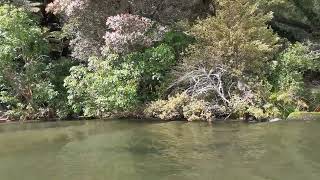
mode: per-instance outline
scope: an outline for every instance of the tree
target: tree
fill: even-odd
[[[234,73],[239,77],[247,72],[261,74],[261,71],[264,67],[265,63],[269,61],[273,54],[275,49],[277,46],[278,38],[267,24],[272,18],[272,13],[264,14],[258,8],[258,4],[245,0],[220,0],[219,3],[220,8],[217,12],[216,16],[209,17],[203,20],[199,20],[196,25],[191,28],[190,33],[196,38],[197,42],[189,47],[188,55],[184,61],[186,66],[190,68],[199,67],[204,67],[211,68],[219,65]]]
[[[274,17],[270,23],[273,29],[275,29],[280,35],[285,37],[292,41],[304,41],[306,40],[319,41],[319,37],[320,31],[319,33],[320,21],[320,4],[318,0],[271,0],[273,1],[267,0],[259,0],[259,4],[262,9],[266,11],[274,11]]]
[[[47,8],[47,11],[55,13],[60,13],[65,19],[66,24],[65,24],[64,29],[71,34],[72,38],[71,45],[73,49],[72,56],[77,59],[83,61],[87,61],[90,56],[100,56],[102,47],[105,45],[105,41],[104,37],[108,28],[106,22],[109,16],[115,16],[119,14],[130,14],[139,15],[159,22],[162,24],[169,24],[176,21],[190,18],[194,18],[198,16],[207,14],[209,8],[209,4],[207,0],[193,0],[195,1],[183,0],[174,1],[168,0],[161,1],[155,0],[88,0],[55,0],[54,2],[49,4]]]
[[[112,16],[108,18],[106,23],[109,30],[106,33],[104,37],[105,41],[105,45],[104,48],[106,52],[104,53],[110,53],[127,54],[131,52],[142,50],[143,48],[150,47],[156,42],[162,40],[164,35],[168,29],[147,18],[136,15],[126,14],[121,14],[116,16]]]
[[[104,117],[116,112],[123,112],[134,109],[136,105],[140,105],[145,101],[156,96],[154,91],[163,79],[168,70],[175,64],[175,57],[173,49],[167,45],[163,44],[156,47],[147,49],[143,52],[137,52],[121,56],[114,54],[110,54],[107,56],[101,58],[93,57],[89,59],[88,67],[82,66],[75,66],[71,68],[71,75],[65,79],[65,86],[67,87],[69,96],[68,95],[69,102],[75,111],[79,113],[83,112],[85,116],[96,117]]]
[[[0,91],[0,102],[5,104],[9,110],[7,113],[11,118],[30,119],[53,116],[57,113],[59,108],[64,109],[62,106],[58,107],[56,103],[62,101],[58,98],[60,92],[51,81],[57,77],[51,70],[58,63],[52,63],[48,55],[48,44],[44,37],[41,29],[33,19],[28,12],[21,8],[17,8],[11,5],[4,5],[0,7],[0,80],[1,84]]]
[[[225,109],[226,114],[237,113],[241,111],[247,111],[260,117],[265,117],[263,107],[265,103],[264,99],[268,90],[264,84],[269,64],[277,51],[277,45],[279,38],[267,24],[273,18],[271,13],[265,13],[258,8],[260,4],[247,0],[218,0],[219,7],[215,15],[199,21],[191,28],[190,33],[195,37],[196,42],[189,46],[187,53],[183,61],[181,72],[174,85],[183,88],[190,96],[208,101],[212,104],[212,109]]]
[[[277,59],[272,65],[272,70],[269,77],[270,81],[273,86],[272,92],[271,99],[282,111],[286,115],[294,111],[306,110],[310,109],[312,110],[316,108],[319,104],[319,93],[315,94],[310,91],[312,90],[308,88],[304,78],[307,72],[311,72],[310,71],[319,73],[320,65],[320,55],[319,51],[313,50],[312,45],[307,45],[299,43],[295,43],[297,44],[290,45],[285,51],[281,53]]]

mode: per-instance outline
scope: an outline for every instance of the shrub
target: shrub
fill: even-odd
[[[154,42],[162,40],[163,36],[166,31],[166,28],[157,24],[153,21],[147,18],[135,15],[127,14],[119,14],[121,15],[112,16],[108,18],[106,23],[109,30],[106,33],[104,37],[105,41],[105,51],[120,54],[125,54],[143,49],[144,48],[152,46]]]
[[[65,79],[65,85],[68,90],[68,99],[74,110],[79,113],[83,110],[84,116],[95,117],[102,117],[108,115],[112,112],[120,110],[127,110],[137,103],[137,92],[139,72],[134,67],[133,63],[120,63],[116,66],[112,64],[119,58],[117,55],[111,55],[102,60],[94,57],[89,59],[89,67],[77,66],[71,68],[71,75]]]
[[[192,100],[190,103],[183,107],[183,116],[189,121],[211,121],[214,119],[214,115],[212,113],[211,108],[211,104],[202,100]]]
[[[184,61],[185,67],[191,69],[201,67],[205,67],[208,69],[215,68],[218,66],[223,66],[226,70],[240,78],[244,75],[253,74],[258,75],[262,75],[265,65],[273,56],[277,46],[278,38],[273,32],[272,29],[268,28],[267,24],[272,18],[272,13],[264,14],[258,8],[258,4],[247,0],[219,0],[219,7],[216,16],[211,16],[205,19],[199,21],[191,28],[190,33],[196,38],[196,43],[190,45]]]
[[[223,117],[227,117],[231,114],[237,114],[241,116],[249,111],[258,116],[262,116],[254,107],[260,108],[259,112],[265,112],[263,107],[267,102],[264,100],[268,90],[265,86],[265,76],[268,72],[268,64],[276,52],[278,45],[278,38],[268,26],[267,24],[272,18],[272,13],[264,14],[258,7],[258,3],[247,0],[219,0],[219,8],[217,9],[216,16],[211,16],[205,19],[199,20],[191,29],[189,33],[195,37],[195,42],[188,47],[176,81],[173,87],[183,88],[192,98],[202,100],[210,103],[212,116]],[[240,102],[234,101],[233,97],[239,97]],[[238,106],[244,109],[237,110]]]
[[[200,100],[193,99],[185,93],[177,94],[174,96],[168,98],[168,100],[158,100],[150,103],[147,107],[144,112],[146,116],[158,118],[164,120],[174,120],[185,119],[189,121],[211,121],[214,119],[214,115],[212,113],[212,108],[210,103]]]
[[[34,119],[44,117],[52,117],[55,113],[56,106],[54,102],[59,93],[51,81],[51,77],[50,73],[51,67],[51,62],[47,55],[48,53],[48,43],[44,40],[42,30],[38,27],[36,23],[32,18],[29,13],[20,8],[16,8],[9,5],[2,5],[0,9],[0,81],[2,85],[0,90],[1,92],[0,101],[6,105],[9,111],[7,113],[11,118],[18,119]]]
[[[311,104],[309,99],[307,90],[305,86],[304,79],[304,74],[308,71],[312,71],[319,72],[320,64],[320,56],[312,50],[306,45],[299,43],[295,43],[297,44],[290,45],[279,57],[272,66],[273,68],[269,78],[273,87],[273,93],[270,98],[282,111],[286,115],[287,115],[294,111],[307,110]]]
[[[166,80],[171,69],[176,64],[176,60],[175,55],[173,48],[165,44],[160,44],[159,46],[146,49],[144,52],[138,52],[132,53],[124,57],[125,62],[131,62],[135,64],[135,67],[140,74],[139,87],[139,94],[141,101],[148,101],[153,100],[158,97],[162,93],[158,90],[162,87],[161,86]]]
[[[183,118],[183,107],[187,105],[190,102],[190,98],[187,94],[183,93],[182,94],[178,94],[172,97],[169,97],[168,100],[160,100],[153,102],[145,109],[144,113],[149,117],[154,117],[159,118],[165,120],[175,120]]]
[[[47,6],[47,11],[62,15],[64,17],[65,23],[64,30],[70,33],[73,37],[70,43],[73,49],[72,54],[73,57],[82,61],[87,61],[90,56],[101,56],[101,50],[105,45],[105,41],[107,41],[107,45],[111,45],[112,47],[116,47],[117,52],[121,51],[128,50],[128,45],[130,44],[131,48],[135,48],[135,45],[150,44],[150,40],[154,40],[157,39],[157,32],[161,35],[164,29],[160,26],[154,26],[155,24],[148,19],[136,16],[138,15],[150,18],[163,24],[171,24],[168,22],[173,22],[176,20],[186,19],[192,17],[196,17],[198,13],[190,11],[192,9],[203,9],[204,11],[198,14],[206,14],[205,10],[207,10],[208,4],[199,0],[191,2],[187,0],[171,1],[166,1],[162,2],[154,0],[123,0],[119,1],[111,0],[55,0]],[[106,33],[108,26],[113,30],[116,24],[122,26],[126,24],[131,26],[126,32],[118,30],[114,32],[109,31]],[[144,36],[146,31],[150,32],[146,34],[153,36],[148,38]],[[104,39],[103,36],[112,37]],[[149,31],[154,28],[157,30],[155,31]],[[118,46],[123,43],[124,47]],[[142,24],[141,22],[146,22],[146,24]],[[105,22],[108,18],[108,23]],[[125,41],[118,41],[121,39]],[[131,40],[133,42],[128,44]]]
[[[109,55],[104,58],[99,58],[93,57],[89,59],[88,67],[82,65],[71,68],[71,75],[65,79],[65,85],[68,90],[69,97],[68,95],[69,102],[77,112],[83,111],[85,116],[91,116],[96,117],[107,116],[114,112],[130,110],[139,104],[157,97],[157,88],[163,80],[166,74],[175,63],[175,57],[174,52],[170,46],[163,44],[159,45],[159,46],[146,49],[144,52],[137,52],[126,55]]]
[[[191,44],[195,41],[194,40],[193,37],[190,36],[183,32],[172,30],[164,34],[163,43],[164,43],[172,47],[174,47],[173,48],[178,56],[181,54],[179,53],[184,53],[185,49]]]
[[[275,118],[280,116],[281,114],[279,110],[275,105],[264,100],[256,94],[248,94],[246,99],[246,96],[242,97],[234,95],[231,99],[231,107],[229,107],[231,110],[230,114],[238,118],[246,119],[247,121],[248,116],[250,116],[256,120],[261,121],[270,118]],[[247,97],[250,96],[250,98]]]

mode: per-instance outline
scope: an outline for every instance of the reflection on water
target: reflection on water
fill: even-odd
[[[221,179],[226,180],[282,180],[286,179],[295,180],[318,180],[320,176],[320,132],[320,122],[285,122],[270,124],[256,124],[252,125],[236,124],[223,124],[211,125],[204,123],[189,123],[179,122],[157,123],[134,121],[113,120],[115,121],[89,121],[0,125],[0,179],[7,180],[120,180],[128,179],[133,180],[192,180],[196,179],[203,180]]]

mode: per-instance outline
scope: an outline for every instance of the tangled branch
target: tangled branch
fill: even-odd
[[[205,68],[199,68],[190,72],[187,73],[176,81],[175,84],[188,83],[188,85],[186,89],[186,93],[193,97],[198,97],[202,95],[211,94],[212,94],[216,95],[216,99],[222,101],[225,105],[229,105],[231,103],[230,100],[230,91],[235,83],[231,83],[229,87],[227,88],[226,88],[226,84],[223,80],[223,76],[227,73],[227,70],[226,70],[220,66],[220,67],[213,68],[209,70]],[[228,92],[225,90],[228,89]]]

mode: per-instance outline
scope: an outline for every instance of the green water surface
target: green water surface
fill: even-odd
[[[320,121],[305,122],[299,121],[254,124],[248,125],[239,123],[221,124],[193,123],[177,122],[155,123],[140,121],[120,120],[112,121],[89,121],[38,123],[14,124],[0,125],[0,180],[320,180]]]

